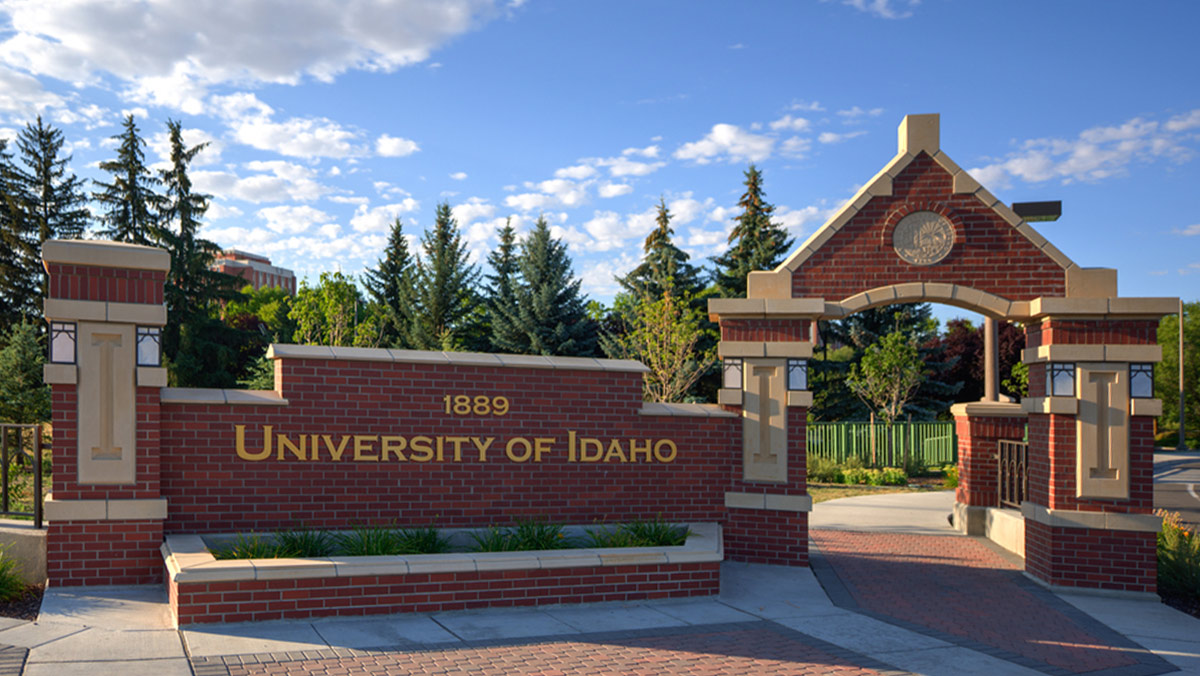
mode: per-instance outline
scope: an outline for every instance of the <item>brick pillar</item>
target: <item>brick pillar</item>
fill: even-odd
[[[812,504],[807,492],[806,459],[806,421],[813,394],[807,388],[807,360],[812,354],[812,319],[801,314],[801,310],[823,309],[823,304],[791,299],[772,300],[770,309],[762,299],[718,299],[709,301],[710,316],[719,320],[721,328],[720,354],[730,368],[719,393],[719,403],[742,416],[742,447],[725,494],[724,547],[729,560],[792,566],[808,566],[808,514]],[[774,310],[785,316],[779,317],[767,311]]]
[[[58,586],[137,584],[161,582],[163,565],[159,551],[167,505],[159,490],[159,395],[166,382],[166,370],[155,360],[167,314],[162,297],[170,256],[162,249],[99,241],[47,241],[43,246],[43,263],[49,275],[49,291],[43,311],[51,330],[51,358],[43,375],[53,392],[53,487],[44,507],[47,520],[47,567],[50,584]]]
[[[951,410],[954,417],[958,442],[958,460],[959,482],[956,490],[955,527],[962,532],[972,535],[984,535],[987,509],[999,506],[999,485],[998,440],[1020,440],[1024,437],[1026,416],[1020,404],[982,401],[954,405]]]
[[[1024,359],[1030,366],[1030,395],[1023,403],[1030,414],[1029,495],[1023,506],[1026,532],[1026,571],[1034,579],[1054,587],[1083,587],[1151,594],[1156,588],[1156,533],[1162,521],[1153,515],[1153,417],[1161,413],[1161,402],[1141,388],[1141,366],[1161,360],[1161,349],[1155,344],[1157,321],[1143,316],[1135,318],[1080,319],[1051,315],[1028,327]],[[1057,389],[1049,381],[1059,381]]]

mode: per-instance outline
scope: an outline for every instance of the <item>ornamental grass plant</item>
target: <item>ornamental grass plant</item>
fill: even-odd
[[[1163,527],[1157,536],[1158,586],[1160,594],[1170,594],[1200,601],[1200,534],[1182,522],[1179,513],[1158,510],[1154,513],[1163,518]]]

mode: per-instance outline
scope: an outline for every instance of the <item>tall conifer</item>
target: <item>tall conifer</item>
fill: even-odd
[[[29,253],[26,268],[30,280],[38,280],[37,298],[45,297],[48,280],[40,259],[41,244],[50,239],[76,239],[81,237],[89,222],[90,214],[86,206],[87,197],[84,191],[84,181],[69,171],[67,166],[72,159],[70,155],[62,156],[63,136],[62,131],[45,124],[39,114],[34,124],[26,124],[16,138],[17,160],[13,167],[12,198],[29,240]]]
[[[403,236],[401,219],[397,217],[390,228],[388,242],[383,256],[375,268],[366,270],[363,277],[363,283],[371,300],[381,308],[383,316],[381,344],[391,347],[406,348],[414,346],[410,337],[413,321],[413,283],[415,261],[408,249],[407,239]]]
[[[520,273],[518,265],[518,248],[514,229],[510,218],[501,229],[499,246],[488,255],[488,262],[494,273],[487,276],[486,299],[490,329],[490,344],[495,352],[522,353],[528,348],[528,340],[518,327],[517,292],[520,282]]]
[[[743,210],[736,219],[737,224],[729,236],[729,249],[712,260],[716,266],[716,283],[722,297],[746,297],[747,275],[752,271],[774,269],[794,244],[784,228],[770,220],[775,207],[766,201],[762,185],[762,174],[752,163],[744,174],[746,190],[737,204]]]
[[[425,233],[422,238],[423,259],[419,260],[414,288],[414,317],[411,336],[414,347],[419,349],[438,350],[460,349],[468,344],[475,329],[473,322],[478,318],[474,312],[478,303],[477,282],[479,275],[477,268],[469,263],[466,248],[447,202],[437,206],[433,230]]]
[[[112,183],[95,181],[99,191],[93,193],[93,199],[101,204],[104,210],[100,217],[102,227],[97,231],[99,235],[117,241],[145,245],[157,244],[161,238],[159,228],[159,210],[162,198],[155,191],[160,182],[145,164],[144,151],[145,141],[140,137],[132,113],[125,118],[122,132],[112,137],[119,142],[117,159],[100,163],[99,168],[113,176]]]
[[[673,230],[670,226],[672,216],[664,201],[660,199],[656,216],[656,226],[645,239],[642,262],[626,276],[617,280],[624,290],[635,296],[659,300],[667,291],[676,297],[693,296],[702,289],[698,269],[690,263],[688,254],[675,246],[672,240]]]
[[[529,354],[571,356],[593,355],[596,344],[596,328],[586,315],[586,300],[580,293],[580,280],[574,278],[571,262],[564,243],[551,237],[549,226],[543,218],[539,218],[533,230],[522,244],[517,264],[521,277],[521,283],[516,293],[517,307],[516,328],[524,335],[525,347],[522,352]]]
[[[5,141],[0,138],[0,330],[37,313],[36,300],[36,279],[27,274],[30,262],[34,257],[29,229],[18,193],[15,169]]]

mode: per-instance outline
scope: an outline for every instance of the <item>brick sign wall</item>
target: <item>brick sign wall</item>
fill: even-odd
[[[482,526],[529,518],[578,523],[663,517],[688,521],[717,521],[723,516],[723,497],[740,456],[739,419],[714,407],[688,406],[643,408],[640,364],[591,360],[531,359],[544,367],[503,366],[498,356],[351,349],[277,346],[280,398],[244,396],[245,403],[219,403],[224,392],[164,390],[162,408],[162,494],[169,502],[166,532],[229,532],[297,527],[346,528],[356,525],[394,522],[405,525]],[[335,352],[358,357],[352,360],[335,357]]]

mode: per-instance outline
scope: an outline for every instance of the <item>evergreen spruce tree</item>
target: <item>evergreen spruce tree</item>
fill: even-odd
[[[48,278],[40,260],[41,245],[48,239],[76,239],[81,237],[90,220],[83,180],[70,173],[67,166],[72,158],[61,154],[64,141],[62,131],[45,124],[39,114],[35,124],[26,124],[16,138],[18,164],[13,165],[12,203],[18,210],[29,240],[29,254],[26,269],[29,280],[38,280],[37,298],[46,297]]]
[[[28,274],[30,263],[35,258],[32,248],[32,238],[17,189],[17,176],[4,140],[0,140],[0,331],[38,313],[36,279]]]
[[[479,271],[467,261],[467,250],[447,202],[437,206],[433,229],[422,236],[423,257],[418,263],[413,296],[414,315],[411,331],[412,345],[418,349],[435,350],[455,350],[467,347],[474,332],[477,316],[478,295],[476,289]]]
[[[528,349],[529,341],[518,325],[517,293],[520,283],[520,272],[518,266],[518,250],[514,229],[509,218],[501,229],[499,247],[490,253],[487,260],[494,273],[486,277],[486,301],[490,331],[491,349],[496,352],[513,353],[523,353]]]
[[[216,244],[198,236],[202,218],[208,207],[208,196],[194,191],[188,173],[190,164],[207,143],[188,148],[183,144],[181,124],[177,121],[167,121],[170,167],[161,171],[159,181],[166,190],[160,201],[161,221],[157,230],[159,242],[169,251],[171,264],[164,293],[167,310],[167,322],[162,335],[162,350],[167,359],[171,383],[177,386],[199,386],[213,382],[208,371],[230,361],[228,353],[250,337],[221,334],[237,329],[226,326],[216,319],[215,304],[236,297],[237,278],[212,270],[211,266],[220,249]],[[190,339],[183,340],[185,332]]]
[[[564,243],[551,237],[549,226],[543,218],[539,218],[530,234],[523,242],[517,264],[521,277],[521,283],[516,293],[517,329],[524,334],[527,345],[524,353],[554,356],[578,356],[593,355],[596,345],[596,328],[586,314],[586,300],[580,293],[580,280],[573,278],[572,265]]]
[[[736,219],[737,223],[728,239],[730,246],[724,253],[712,259],[716,267],[715,280],[721,297],[746,297],[747,276],[751,271],[770,270],[777,266],[790,249],[793,242],[784,228],[770,220],[775,207],[766,201],[762,185],[762,174],[752,163],[744,174],[746,190],[737,204],[743,210]]]
[[[414,346],[410,334],[414,320],[413,307],[413,283],[415,260],[408,250],[407,239],[403,236],[401,220],[397,217],[391,226],[386,249],[376,268],[366,270],[363,277],[363,283],[371,300],[381,308],[380,344],[390,347],[407,348]]]
[[[0,422],[23,424],[29,424],[50,421],[51,399],[50,387],[43,383],[44,350],[39,343],[37,326],[31,322],[24,321],[12,325],[2,338],[4,347],[0,351]]]
[[[676,297],[697,295],[702,288],[698,269],[690,263],[688,254],[674,245],[672,241],[673,230],[670,226],[671,215],[664,201],[660,198],[656,219],[656,227],[646,238],[643,248],[644,255],[640,264],[631,272],[617,281],[625,291],[639,297],[648,297],[658,301],[668,290]]]
[[[143,245],[154,245],[160,242],[159,213],[161,198],[155,191],[160,182],[144,163],[144,140],[140,137],[132,113],[125,118],[123,132],[112,137],[120,142],[116,159],[100,163],[99,168],[114,176],[111,183],[95,182],[100,191],[93,193],[93,199],[101,204],[104,210],[100,218],[103,227],[97,231],[99,235],[117,241]]]

